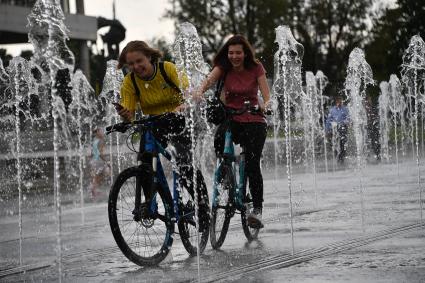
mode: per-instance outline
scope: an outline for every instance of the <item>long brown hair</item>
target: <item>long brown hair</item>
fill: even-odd
[[[253,48],[246,38],[242,35],[238,34],[233,36],[229,39],[227,41],[224,45],[218,52],[214,58],[213,61],[214,66],[219,66],[223,68],[225,72],[229,71],[232,67],[232,66],[228,58],[228,52],[229,46],[234,45],[238,45],[238,44],[243,46],[243,50],[245,54],[244,67],[248,69],[253,67],[260,62],[255,58],[255,52]]]
[[[137,51],[141,52],[146,56],[151,58],[151,63],[156,63],[162,56],[162,52],[156,49],[152,48],[145,42],[136,40],[137,41],[131,41],[125,46],[120,55],[118,61],[118,68],[122,68],[126,63],[126,57],[127,53]]]

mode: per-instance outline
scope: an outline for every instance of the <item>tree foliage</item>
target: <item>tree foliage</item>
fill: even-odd
[[[204,52],[207,58],[211,60],[213,55],[218,51],[228,37],[233,34],[244,34],[250,42],[255,48],[257,53],[257,57],[260,57],[267,70],[271,71],[273,68],[273,43],[275,38],[274,29],[285,21],[284,17],[285,13],[288,9],[289,5],[287,0],[202,0],[198,1],[192,0],[170,0],[173,4],[173,8],[167,12],[167,16],[175,20],[176,25],[183,22],[191,22],[197,29],[199,35],[204,47]]]
[[[423,39],[425,35],[425,6],[423,1],[411,0],[398,0],[395,7],[385,9],[381,17],[375,20],[372,38],[366,49],[366,53],[367,59],[372,67],[375,71],[375,78],[382,80],[388,80],[391,74],[397,74],[402,61],[402,57],[404,50],[408,47],[411,37],[415,35],[420,35]]]
[[[340,0],[314,0],[310,1],[304,1],[304,5],[298,10],[297,18],[299,19],[295,26],[296,35],[304,46],[305,50],[304,65],[305,69],[314,71],[321,70],[327,75],[333,85],[337,84],[342,82],[345,76],[345,68],[350,53],[356,47],[362,47],[368,31],[367,22],[370,16],[369,12],[372,4],[371,1],[364,0],[360,1]]]
[[[202,0],[169,0],[173,5],[172,9],[167,12],[167,16],[175,20],[176,24],[187,21],[195,25],[205,48],[206,55],[210,58],[222,45],[229,35],[239,33],[245,35],[255,48],[258,56],[271,74],[273,67],[273,54],[275,50],[275,28],[280,25],[289,25],[295,37],[305,47],[305,54],[303,62],[304,69],[314,71],[322,69],[332,82],[341,82],[345,74],[345,66],[340,63],[348,61],[348,55],[354,47],[362,46],[367,36],[369,13],[373,0],[300,0],[214,0],[210,1]]]

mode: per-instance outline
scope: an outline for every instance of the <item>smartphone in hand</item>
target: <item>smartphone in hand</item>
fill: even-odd
[[[111,103],[115,106],[115,107],[117,111],[119,111],[123,109],[124,107],[118,103],[114,102]]]

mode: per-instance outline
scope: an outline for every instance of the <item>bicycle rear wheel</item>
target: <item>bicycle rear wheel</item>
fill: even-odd
[[[110,192],[108,204],[108,210],[109,220],[113,236],[118,246],[126,257],[133,262],[141,266],[148,265],[155,265],[161,262],[167,255],[171,247],[173,240],[172,235],[174,231],[174,225],[171,220],[172,210],[172,205],[171,194],[167,191],[160,189],[153,193],[152,199],[148,204],[142,191],[142,212],[138,215],[140,220],[135,221],[135,205],[136,179],[140,177],[141,185],[143,190],[150,190],[152,185],[152,170],[148,166],[144,167],[135,167],[129,168],[119,174]]]
[[[215,249],[220,248],[224,242],[229,226],[230,220],[234,213],[235,209],[233,205],[233,196],[236,184],[235,179],[231,165],[223,164],[216,170],[216,182],[213,194],[210,230],[210,238],[211,246]]]
[[[245,207],[246,208],[241,211],[241,220],[244,233],[246,237],[249,242],[254,240],[258,238],[259,230],[261,229],[257,228],[253,228],[248,225],[247,216],[252,212],[253,208],[252,197],[251,199],[250,193],[247,193],[245,197]]]
[[[180,218],[178,224],[179,233],[183,244],[185,248],[190,255],[197,255],[197,243],[198,239],[197,235],[199,232],[199,249],[201,254],[204,250],[208,241],[210,220],[208,192],[201,172],[198,169],[197,174],[197,189],[199,201],[198,206],[198,221],[199,225],[198,230],[196,226],[195,209],[194,196],[192,197],[186,190],[182,190],[180,202]]]

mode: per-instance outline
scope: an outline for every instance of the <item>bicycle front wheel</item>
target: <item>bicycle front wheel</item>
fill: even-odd
[[[141,266],[158,264],[166,257],[171,247],[173,240],[172,235],[174,231],[174,225],[171,220],[172,210],[172,202],[170,193],[161,189],[155,191],[151,200],[148,204],[143,191],[141,194],[141,206],[144,212],[136,212],[135,207],[135,194],[138,189],[147,190],[151,190],[152,182],[152,170],[147,166],[145,167],[135,167],[129,168],[119,174],[110,192],[108,206],[109,221],[114,238],[118,246],[125,256],[131,261]],[[140,184],[142,188],[137,188],[136,184]],[[135,181],[139,178],[139,182]]]
[[[213,194],[210,230],[210,238],[211,246],[215,249],[220,248],[224,242],[229,226],[230,220],[234,212],[233,199],[233,195],[236,187],[235,178],[231,166],[232,165],[223,164],[216,170],[216,182]]]

